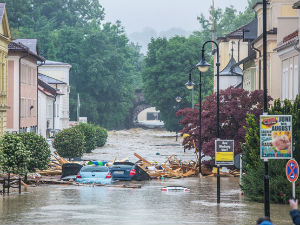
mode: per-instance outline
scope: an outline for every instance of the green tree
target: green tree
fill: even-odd
[[[65,129],[55,135],[53,143],[53,147],[54,147],[60,156],[68,158],[81,157],[85,151],[85,137],[83,133],[78,129],[77,129],[73,127],[71,128]]]
[[[95,127],[91,124],[85,123],[80,123],[79,125],[74,127],[74,128],[79,130],[85,137],[85,152],[87,153],[91,153],[97,146],[97,142],[96,131]]]
[[[259,120],[253,115],[249,114],[247,120],[245,143],[242,147],[243,156],[244,174],[242,178],[242,188],[247,198],[251,200],[262,202],[263,200],[264,186],[263,184],[264,168],[263,160],[260,159],[260,145],[259,124]],[[291,194],[291,183],[286,179],[285,168],[287,160],[269,160],[270,191],[270,201],[276,203],[286,203]],[[275,100],[273,105],[268,112],[269,115],[292,115],[293,119],[293,147],[294,145],[293,154],[294,158],[299,162],[300,158],[299,152],[300,148],[299,143],[300,136],[299,135],[300,125],[299,127],[300,119],[300,110],[299,106],[300,102],[299,94],[293,104],[288,100],[284,100],[283,104],[279,99]]]
[[[19,137],[21,137],[22,142],[25,146],[26,150],[30,152],[30,159],[28,163],[27,168],[29,172],[35,172],[36,169],[43,170],[48,168],[48,165],[50,161],[51,152],[50,151],[49,146],[45,139],[41,136],[34,133],[33,132],[27,133],[19,133]]]
[[[16,134],[5,134],[0,140],[0,149],[2,156],[0,159],[1,160],[0,162],[1,168],[4,172],[17,174],[21,175],[25,175],[28,171],[28,167],[27,167],[30,160],[30,151],[28,151],[22,142],[22,139]]]
[[[96,126],[95,128],[96,134],[96,142],[97,147],[103,147],[105,144],[107,140],[108,134],[106,129],[100,126]]]
[[[142,74],[144,87],[144,94],[147,102],[154,106],[160,111],[162,120],[164,121],[166,129],[174,131],[178,129],[178,119],[176,116],[176,111],[173,107],[177,105],[175,99],[178,95],[182,97],[182,101],[179,106],[179,108],[183,108],[191,106],[191,92],[185,88],[184,84],[188,81],[189,70],[197,64],[200,58],[200,51],[203,41],[197,36],[192,35],[188,38],[182,37],[175,37],[168,40],[165,38],[152,39],[148,47],[148,53],[145,59],[145,68]],[[203,97],[211,93],[213,81],[213,76],[208,75],[208,73],[202,75],[202,80],[204,84],[202,91]],[[199,82],[199,73],[194,69],[193,76],[193,80],[197,85]],[[195,92],[195,99],[197,99],[198,93],[198,88]]]

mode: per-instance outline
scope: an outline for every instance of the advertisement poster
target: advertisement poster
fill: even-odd
[[[274,159],[287,159],[292,158],[292,115],[261,115],[260,118],[260,150],[261,158]]]
[[[215,164],[218,165],[233,165],[234,163],[234,140],[216,140],[215,143]]]

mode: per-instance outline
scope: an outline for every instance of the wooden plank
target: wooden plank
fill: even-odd
[[[134,153],[134,157],[135,156],[146,164],[148,165],[146,166],[151,166],[151,163],[136,153]]]

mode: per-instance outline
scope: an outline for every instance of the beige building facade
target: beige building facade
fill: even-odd
[[[9,107],[8,106],[7,97],[8,87],[7,78],[8,80],[7,65],[8,45],[11,39],[10,31],[5,5],[4,3],[0,3],[0,61],[1,65],[0,70],[0,136],[4,134],[6,132],[7,122],[7,111]]]
[[[296,1],[290,0],[270,0],[267,9],[267,85],[268,93],[273,99],[282,98],[282,61],[277,53],[278,42],[282,41],[283,37],[292,32],[298,27],[298,11],[292,8],[293,4]],[[253,8],[256,13],[258,21],[258,28],[257,32],[258,38],[254,42],[254,47],[258,49],[262,53],[263,50],[263,46],[262,33],[263,29],[262,25],[263,17],[263,6],[261,2],[258,2]],[[261,67],[261,71],[259,71],[259,61],[262,60],[262,55],[261,53],[261,57],[257,52],[256,59],[256,89],[263,88],[262,65]]]

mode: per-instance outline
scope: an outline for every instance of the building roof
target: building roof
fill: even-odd
[[[296,9],[300,9],[300,1],[296,1],[293,5],[293,8]]]
[[[37,54],[37,39],[17,39],[13,41],[16,43],[20,43],[24,45],[29,48],[30,51],[36,54]]]
[[[42,80],[43,81],[48,84],[67,84],[64,82],[51,77],[44,74],[38,73],[38,79]]]
[[[250,23],[246,24],[244,28],[243,29],[243,41],[252,41],[256,39],[257,37],[257,18],[254,18]]]
[[[232,49],[232,53],[231,58],[229,62],[225,68],[218,74],[221,76],[242,76],[243,74],[243,73],[242,69],[238,66],[237,65],[237,64],[233,56],[233,47]]]
[[[251,36],[255,35],[256,37],[257,35],[257,19],[255,18],[250,22],[244,25],[239,27],[233,31],[229,33],[222,37],[217,38],[220,39],[242,39],[244,36],[244,30],[250,30],[252,35]],[[256,31],[253,30],[255,30],[254,28],[256,27]],[[254,40],[256,38],[255,36]],[[256,32],[256,35],[255,33]]]
[[[8,44],[8,50],[11,51],[15,51],[24,52],[29,54],[34,57],[39,61],[45,61],[45,58],[42,57],[37,54],[37,48],[35,43],[35,48],[33,44],[34,42],[32,41],[31,44],[29,43],[28,42],[29,46],[27,46],[25,41],[21,42],[18,40],[26,40],[24,39],[16,39]],[[35,39],[28,39],[30,40],[37,40]]]
[[[284,37],[282,41],[278,43],[277,48],[275,48],[275,51],[279,51],[288,47],[298,44],[299,40],[299,30],[297,30]]]
[[[42,66],[45,65],[58,65],[63,66],[63,65],[67,66],[71,66],[71,64],[63,62],[52,61],[50,60],[46,60],[45,63],[38,62],[40,63],[37,64],[42,64]]]

